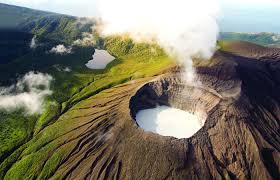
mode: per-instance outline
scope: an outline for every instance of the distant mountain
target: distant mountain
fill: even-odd
[[[53,13],[35,10],[34,10],[27,8],[10,5],[0,3],[0,27],[3,28],[20,28],[20,26],[28,21],[35,21],[43,17],[54,16],[58,14]]]
[[[246,41],[254,43],[261,45],[273,47],[280,47],[280,36],[279,34],[271,33],[246,33],[228,32],[224,32],[220,33],[220,40],[235,41]]]
[[[40,11],[22,7],[14,6],[9,5],[0,3],[0,29],[10,29],[35,34],[39,37],[42,37],[52,39],[56,39],[61,41],[65,43],[70,43],[80,37],[81,37],[82,32],[88,32],[92,26],[93,22],[82,23],[84,24],[79,23],[78,18],[76,17],[49,12]]]
[[[9,5],[0,3],[0,64],[8,63],[15,59],[27,54],[31,52],[30,44],[32,39],[36,34],[37,43],[43,44],[44,47],[40,47],[43,52],[55,45],[60,44],[70,45],[76,40],[82,37],[83,32],[89,32],[94,23],[92,20],[88,21],[85,19],[79,19],[76,17],[49,12],[40,11],[27,8]]]

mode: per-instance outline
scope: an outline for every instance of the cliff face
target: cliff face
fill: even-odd
[[[156,77],[146,78],[124,84],[104,91],[99,94],[79,103],[65,113],[53,124],[47,127],[13,155],[17,159],[12,166],[7,166],[4,171],[5,177],[9,178],[17,168],[22,167],[24,177],[44,179],[49,177],[68,179],[276,179],[280,176],[279,172],[280,164],[280,134],[279,130],[280,112],[280,62],[273,60],[260,60],[248,58],[221,52],[217,52],[213,59],[215,63],[206,67],[201,66],[197,67],[198,78],[203,85],[186,85],[180,80],[179,68],[173,68]],[[145,132],[138,127],[134,119],[135,115],[139,110],[153,107],[158,104],[167,105],[193,112],[203,111],[202,115],[206,120],[204,127],[192,137],[188,139],[178,139]],[[31,164],[23,163],[27,159],[39,159],[39,161],[30,160]],[[30,176],[29,172],[37,172]]]

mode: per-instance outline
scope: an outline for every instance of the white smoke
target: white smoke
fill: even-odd
[[[218,0],[135,0],[98,0],[98,11],[104,23],[102,34],[104,35],[121,34],[125,33],[130,35],[134,40],[149,41],[155,41],[171,55],[184,65],[186,69],[187,80],[193,81],[194,71],[192,67],[192,57],[196,57],[208,59],[212,56],[215,49],[219,30],[216,20],[220,10]]]
[[[74,46],[86,46],[84,47],[92,46],[96,45],[96,43],[94,35],[91,33],[86,32],[82,34],[82,38],[80,39],[75,40],[73,43]]]
[[[70,67],[66,67],[62,70],[65,72],[71,72],[72,71]]]
[[[72,47],[66,47],[62,44],[61,44],[57,45],[57,46],[52,48],[50,51],[50,53],[60,54],[61,55],[70,54],[72,51]]]
[[[58,71],[61,72],[70,72],[73,70],[71,68],[67,66],[63,66],[58,64],[56,64],[52,66]]]
[[[78,17],[76,21],[76,24],[78,28],[83,28],[83,27],[88,25],[92,25],[96,23],[96,19],[92,17]]]
[[[93,25],[91,28],[90,32],[84,32],[83,31],[82,36],[81,38],[74,41],[72,45],[75,46],[82,46],[87,47],[92,46],[96,46],[98,42],[97,42],[99,37],[97,36],[98,26],[98,25]],[[94,20],[94,24],[100,24],[100,19],[94,19]],[[91,24],[93,23],[89,22],[85,21],[86,22],[80,22],[81,23],[86,23]],[[92,21],[93,19],[91,19],[93,18],[89,19],[89,21]],[[80,23],[79,22],[79,19],[78,22],[76,23]],[[83,24],[85,25],[87,24]]]
[[[50,75],[46,74],[39,73],[29,72],[20,79],[19,78],[16,84],[9,87],[0,87],[0,109],[8,111],[12,111],[17,109],[20,108],[24,108],[28,114],[34,114],[42,112],[43,108],[43,102],[45,97],[52,94],[52,92],[50,89],[50,84],[53,78]]]
[[[280,40],[280,35],[274,35],[271,37],[274,42],[275,40],[275,42]]]
[[[34,35],[30,43],[30,47],[31,49],[35,49],[37,46],[37,42],[36,44],[37,39],[36,41],[36,35]]]

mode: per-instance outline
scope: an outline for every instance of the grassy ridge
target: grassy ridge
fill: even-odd
[[[55,138],[71,130],[79,121],[71,121],[71,117],[78,115],[68,110],[72,107],[79,107],[80,102],[85,102],[89,98],[93,98],[104,90],[117,85],[131,80],[154,75],[158,73],[169,66],[173,65],[173,61],[155,44],[136,43],[126,37],[115,36],[104,38],[96,37],[96,47],[82,47],[77,46],[73,47],[73,53],[64,55],[46,53],[56,44],[62,43],[66,45],[72,44],[74,40],[81,38],[82,32],[88,32],[93,23],[89,23],[82,25],[77,22],[77,18],[69,16],[6,5],[0,3],[0,29],[8,27],[5,31],[10,35],[12,28],[19,37],[13,43],[11,38],[1,38],[0,43],[11,45],[12,52],[4,55],[11,58],[6,64],[0,64],[0,86],[8,86],[15,83],[17,78],[30,71],[37,71],[49,74],[55,78],[51,85],[52,95],[46,98],[44,106],[44,111],[39,115],[26,115],[22,109],[18,109],[12,112],[0,111],[0,179],[23,179],[46,179],[51,176],[63,157],[67,155],[67,150],[71,147],[62,146],[60,149],[61,143]],[[108,52],[117,58],[103,70],[91,70],[86,67],[85,63],[90,60],[95,48],[107,49]],[[34,34],[36,34],[39,42],[43,44],[34,50],[29,50],[29,43]],[[66,67],[72,70],[69,72],[63,71]],[[19,51],[15,47],[19,47]],[[26,49],[26,51],[19,52]]]
[[[91,70],[86,68],[85,64],[91,57],[93,50],[92,48],[82,48],[76,47],[73,54],[61,56],[38,51],[30,53],[16,60],[11,64],[0,67],[7,70],[2,80],[13,77],[14,72],[25,72],[31,70],[36,70],[50,74],[56,79],[52,84],[53,95],[47,98],[45,111],[39,116],[30,117],[23,121],[26,125],[18,124],[12,125],[7,122],[17,122],[20,118],[24,117],[23,113],[14,113],[10,114],[11,120],[1,123],[4,128],[9,129],[13,128],[16,130],[12,133],[5,131],[1,131],[1,139],[5,140],[10,145],[7,149],[1,148],[0,151],[2,154],[2,159],[0,167],[0,180],[4,176],[9,167],[13,165],[5,177],[8,179],[17,179],[22,178],[27,179],[37,177],[41,177],[38,179],[43,179],[50,176],[56,168],[67,151],[68,146],[55,150],[60,143],[55,141],[51,143],[50,142],[62,133],[70,130],[73,125],[68,120],[72,118],[67,116],[69,107],[78,106],[79,103],[97,94],[106,89],[128,81],[134,79],[151,76],[158,73],[169,66],[173,65],[173,61],[156,45],[151,45],[143,43],[135,43],[128,38],[114,36],[103,39],[103,47],[117,58],[103,70]],[[67,67],[71,68],[72,72],[62,72],[57,70],[57,64],[61,67]],[[20,139],[19,136],[14,136],[13,133],[23,133],[27,134]],[[18,146],[13,146],[12,142],[19,138]],[[37,162],[43,162],[46,161],[45,167],[40,167]],[[40,133],[46,126],[48,130]],[[13,69],[16,65],[20,69]],[[50,158],[48,154],[53,154]],[[40,173],[39,169],[44,169]],[[27,144],[24,143],[31,139]],[[70,116],[76,116],[75,113]],[[20,131],[16,128],[22,128]]]

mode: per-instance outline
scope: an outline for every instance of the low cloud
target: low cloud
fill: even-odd
[[[37,42],[36,38],[36,35],[35,34],[30,43],[30,47],[31,49],[35,49],[37,46],[36,40]]]
[[[96,45],[96,43],[94,35],[91,33],[86,32],[84,33],[83,34],[81,39],[77,39],[77,40],[73,42],[73,45],[78,46],[92,46]]]
[[[275,42],[280,40],[280,35],[274,35],[273,37],[272,35],[272,40],[275,41]]]
[[[80,22],[81,20],[79,20],[76,22],[85,26],[86,25],[91,25],[91,30],[88,32],[84,32],[82,33],[82,37],[73,42],[72,46],[82,46],[86,47],[90,46],[94,46],[98,45],[100,38],[99,34],[100,28],[101,24],[102,26],[102,22],[100,19],[96,18],[82,18],[86,20],[84,20],[81,22]]]
[[[61,54],[59,55],[70,54],[72,51],[72,47],[66,47],[62,44],[61,44],[57,45],[57,46],[52,48],[50,51],[50,53]]]
[[[98,26],[92,26],[91,31],[89,32],[85,32],[83,33],[81,38],[76,40],[76,41],[73,42],[73,46],[82,46],[86,47],[91,46],[97,46],[100,42],[99,43],[100,37],[98,34],[99,29],[98,28],[99,24]]]
[[[52,91],[50,89],[50,84],[53,79],[51,75],[40,73],[30,72],[26,74],[20,79],[18,79],[17,83],[9,87],[0,87],[0,109],[10,112],[11,111],[22,108],[26,111],[27,114],[38,114],[42,112],[43,108],[43,102],[46,96],[51,95]]]
[[[57,71],[62,72],[70,72],[73,70],[69,67],[67,66],[63,66],[61,65],[57,64],[53,66]]]
[[[77,27],[81,29],[82,28],[86,26],[92,26],[96,23],[96,19],[92,17],[78,17],[76,21],[76,23]]]
[[[67,67],[66,67],[62,70],[65,72],[71,72],[72,71],[71,68]]]

